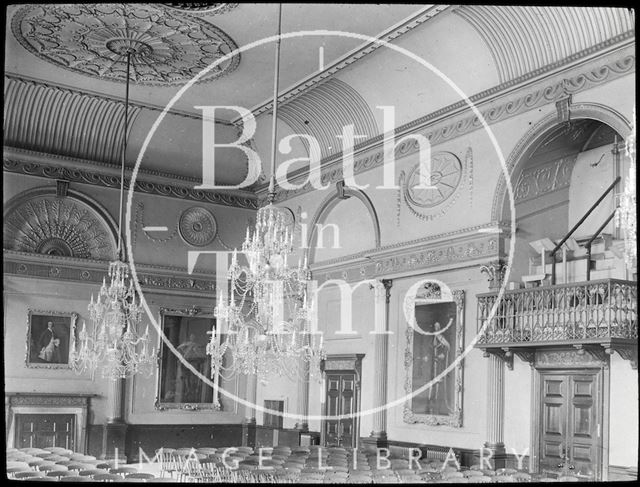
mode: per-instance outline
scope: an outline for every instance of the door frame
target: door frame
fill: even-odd
[[[353,410],[358,413],[354,418],[354,434],[355,448],[359,448],[360,432],[360,416],[362,373],[362,360],[365,354],[334,354],[327,355],[326,359],[322,361],[321,366],[323,384],[322,407],[322,411],[323,417],[321,421],[320,444],[325,447],[325,438],[327,406],[327,372],[334,373],[348,373],[355,374],[354,395],[354,406]]]
[[[608,480],[609,448],[609,398],[610,376],[608,358],[583,364],[578,363],[566,364],[540,363],[536,359],[536,365],[532,366],[531,415],[530,458],[530,472],[540,473],[542,410],[541,406],[542,400],[542,375],[551,372],[567,375],[575,373],[596,372],[595,377],[598,390],[597,419],[601,426],[599,440],[597,447],[598,456],[595,467],[595,481],[604,481]],[[567,355],[563,357],[570,357],[574,354],[581,358],[586,354],[578,354],[577,350],[567,351]]]

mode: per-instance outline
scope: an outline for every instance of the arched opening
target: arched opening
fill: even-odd
[[[374,249],[380,246],[380,227],[376,211],[371,201],[364,192],[344,187],[342,198],[335,194],[331,195],[321,204],[309,226],[309,263],[320,262],[347,256]]]
[[[520,157],[514,161],[511,180],[513,191],[517,232],[513,260],[509,281],[519,282],[525,276],[542,274],[540,248],[550,244],[554,244],[564,237],[615,180],[619,176],[625,174],[625,159],[620,152],[623,136],[610,125],[594,118],[579,118],[567,123],[548,124],[530,141]],[[622,183],[618,184],[573,234],[573,238],[578,246],[592,236],[614,210],[617,203],[617,195],[622,189]],[[510,222],[512,217],[507,194],[503,198],[501,221]],[[585,280],[583,274],[568,270],[559,282]],[[602,231],[603,237],[612,240],[619,236],[611,221]],[[531,244],[539,241],[536,251]],[[557,270],[563,272],[560,265]]]

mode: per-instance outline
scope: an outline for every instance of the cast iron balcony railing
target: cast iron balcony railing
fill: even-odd
[[[637,282],[612,279],[602,280],[506,291],[498,303],[498,293],[487,293],[478,295],[478,331],[480,335],[476,347],[489,351],[514,349],[517,353],[519,347],[525,347],[529,350],[551,346],[601,345],[609,353],[622,347],[629,352],[633,367],[637,361],[638,322],[637,317]],[[495,305],[495,314],[490,313]]]

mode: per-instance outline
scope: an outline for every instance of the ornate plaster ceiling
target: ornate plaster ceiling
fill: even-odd
[[[126,80],[126,50],[133,50],[131,80],[138,84],[159,85],[183,84],[212,63],[237,48],[236,43],[223,31],[209,22],[182,12],[175,8],[169,8],[156,4],[39,4],[26,6],[19,10],[13,18],[12,27],[13,33],[22,46],[37,56],[55,65],[90,76],[118,81]],[[240,54],[210,70],[201,80],[210,80],[234,70],[240,62]]]
[[[182,11],[212,14],[219,14],[227,12],[237,7],[238,3],[207,3],[185,2],[181,2],[177,3],[165,3],[166,6],[177,9]]]

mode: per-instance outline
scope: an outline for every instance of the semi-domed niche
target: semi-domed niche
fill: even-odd
[[[613,146],[616,140],[620,142],[623,138],[614,128],[598,120],[585,118],[573,120],[568,124],[556,124],[546,129],[535,138],[512,172],[512,179],[517,228],[515,250],[510,280],[517,281],[522,276],[530,273],[530,259],[540,257],[528,244],[547,237],[557,243],[582,218],[590,207],[614,180],[616,173],[624,174],[621,160],[613,154]],[[589,238],[615,208],[615,194],[610,194],[575,232],[572,236],[578,240]],[[503,222],[512,221],[506,197],[503,209]],[[615,231],[611,222],[603,232],[612,235]]]
[[[87,203],[71,196],[58,197],[54,194],[38,194],[9,204],[4,216],[3,249],[39,254],[101,260],[112,260],[115,256],[116,243],[113,232],[99,211]]]

